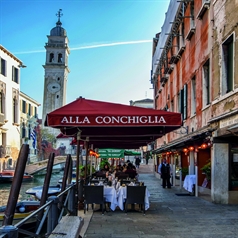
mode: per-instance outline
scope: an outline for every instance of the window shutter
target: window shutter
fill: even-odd
[[[15,73],[15,69],[13,65],[12,67],[12,81],[14,81]]]
[[[184,87],[183,92],[184,90],[184,106],[183,115],[183,119],[186,119],[187,117],[187,84],[185,84]]]

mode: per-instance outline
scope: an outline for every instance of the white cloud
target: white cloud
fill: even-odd
[[[109,43],[93,45],[84,46],[76,47],[70,47],[70,50],[73,51],[87,49],[96,48],[105,47],[109,47],[113,46],[122,45],[137,44],[150,43],[153,41],[151,40],[138,40],[140,41],[135,41],[119,42]],[[42,53],[46,51],[44,50],[34,50],[32,51],[15,52],[13,54],[17,55],[21,54],[25,54]]]

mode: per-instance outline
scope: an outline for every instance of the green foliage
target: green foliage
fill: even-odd
[[[107,158],[102,158],[99,166],[101,170],[103,168],[105,168],[103,167],[107,164],[110,168],[110,163],[109,163]]]
[[[204,165],[201,169],[203,173],[205,173],[207,180],[210,181],[211,179],[211,162],[212,161],[208,160],[207,164]]]
[[[49,142],[53,145],[55,145],[56,141],[55,135],[54,135],[50,133],[49,132],[47,128],[42,128],[41,131],[41,139],[44,140],[48,141]]]
[[[184,178],[187,174],[188,176],[188,167],[183,167],[182,169],[181,167],[182,176],[184,176]]]
[[[85,166],[84,165],[80,165],[79,167],[80,171],[80,176],[84,177],[85,175]],[[90,175],[90,164],[88,164],[87,167],[87,176]],[[94,172],[96,171],[94,167],[92,167],[92,173],[96,173]]]

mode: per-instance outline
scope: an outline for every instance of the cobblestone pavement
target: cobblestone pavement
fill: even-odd
[[[163,189],[161,185],[161,181],[153,175],[153,167],[151,163],[148,165],[140,165],[139,174],[140,181],[144,181],[150,193],[150,208],[146,211],[146,215],[140,212],[128,212],[127,216],[123,211],[118,209],[113,212],[106,212],[105,215],[101,215],[101,212],[93,212],[86,231],[83,237],[88,238],[157,238],[161,237],[174,238],[198,238],[202,237],[217,238],[223,237],[228,238],[238,237],[238,205],[222,205],[212,203],[199,197],[191,196],[178,196],[175,194],[185,192],[173,187],[170,189]]]

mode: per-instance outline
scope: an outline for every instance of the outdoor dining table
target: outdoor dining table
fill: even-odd
[[[188,191],[191,192],[193,192],[193,187],[196,183],[196,175],[186,175],[185,180],[184,178],[183,188]]]
[[[119,188],[117,193],[118,199],[118,207],[122,210],[124,210],[124,202],[127,196],[127,187],[125,186],[120,186],[120,188]],[[149,206],[149,200],[150,194],[147,188],[146,187],[145,200],[145,210],[148,210]],[[129,186],[135,186],[133,185],[126,185]]]
[[[127,196],[127,191],[126,186],[112,186],[104,185],[104,197],[106,201],[110,203],[110,209],[113,211],[115,211],[118,206],[121,210],[124,210],[124,202]],[[147,188],[146,187],[145,202],[145,209],[146,211],[149,207],[149,200],[150,194]],[[128,186],[130,186],[129,184]]]

